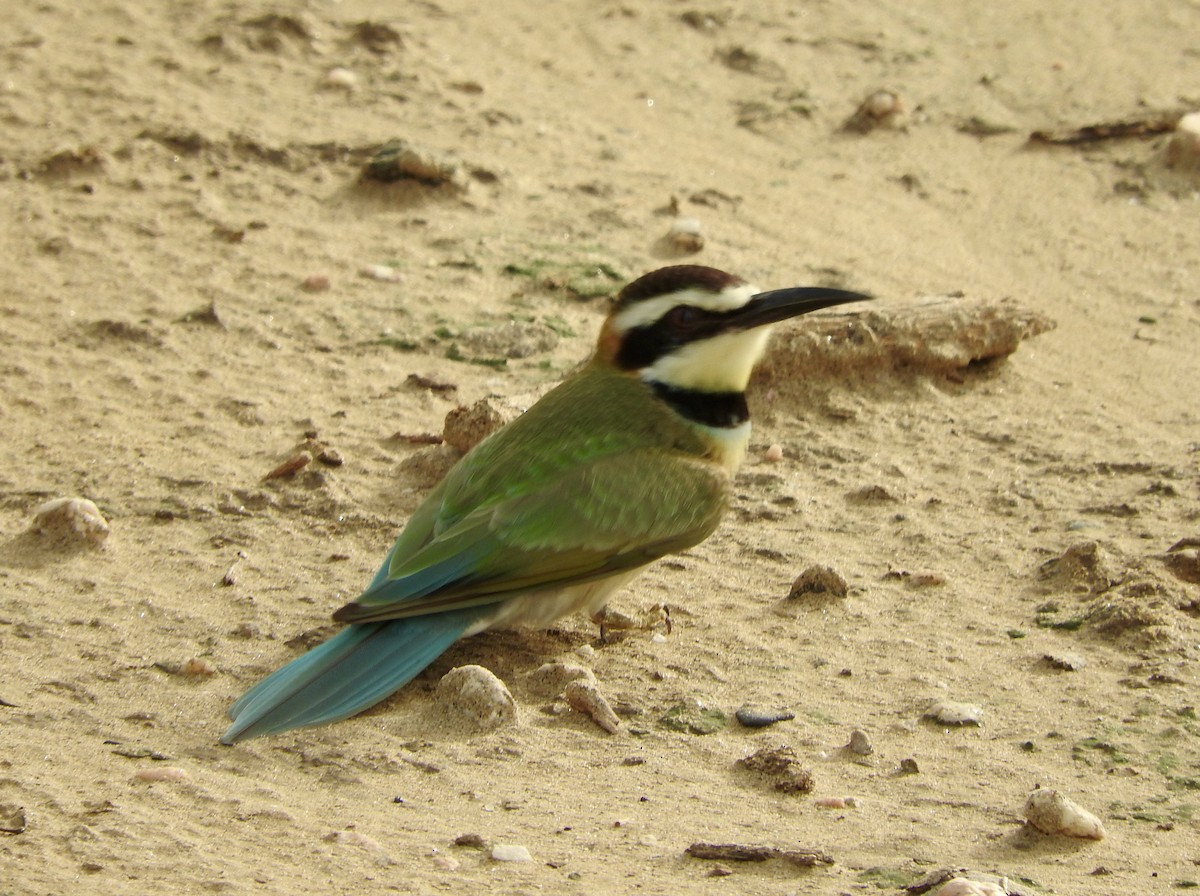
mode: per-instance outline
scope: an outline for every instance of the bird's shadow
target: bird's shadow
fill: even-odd
[[[40,570],[60,564],[65,560],[92,553],[103,548],[83,541],[73,542],[53,538],[32,530],[27,530],[12,537],[0,544],[0,568],[32,570]]]
[[[363,718],[378,715],[414,715],[420,718],[415,727],[423,736],[443,740],[466,740],[479,735],[480,731],[466,728],[446,715],[434,699],[438,683],[452,669],[467,665],[480,665],[496,675],[514,694],[520,703],[526,702],[522,681],[524,677],[555,657],[596,641],[595,635],[580,628],[555,627],[548,629],[515,628],[487,631],[455,643],[411,682],[392,696],[362,713]]]

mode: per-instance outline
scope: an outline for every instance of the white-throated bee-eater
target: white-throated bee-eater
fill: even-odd
[[[694,546],[712,534],[729,503],[732,478],[749,444],[750,424],[745,392],[753,368],[765,348],[771,324],[818,309],[868,298],[861,294],[828,288],[790,288],[761,292],[733,275],[704,266],[673,266],[650,272],[623,288],[602,328],[593,358],[522,415],[474,447],[448,473],[415,512],[365,592],[333,614],[347,628],[259,682],[232,705],[223,743],[345,719],[383,700],[419,674],[458,639],[498,626],[543,626],[574,612],[600,613],[612,594],[655,559]]]

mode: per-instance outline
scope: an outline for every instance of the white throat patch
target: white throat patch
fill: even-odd
[[[705,392],[745,392],[754,366],[764,352],[772,327],[763,326],[751,330],[729,333],[691,343],[661,357],[642,372],[642,378],[680,388]]]

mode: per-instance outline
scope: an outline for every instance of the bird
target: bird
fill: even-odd
[[[223,744],[346,719],[383,700],[412,680],[459,639],[496,627],[546,627],[569,614],[585,612],[600,620],[610,596],[656,559],[696,546],[714,532],[729,504],[733,477],[747,450],[751,430],[746,391],[754,366],[763,354],[773,324],[816,310],[870,298],[864,294],[826,287],[791,287],[762,292],[736,275],[702,265],[673,265],[646,273],[619,290],[603,323],[591,358],[518,417],[476,445],[455,464],[411,516],[365,591],[332,614],[345,628],[254,685],[228,708],[231,724],[220,739]]]

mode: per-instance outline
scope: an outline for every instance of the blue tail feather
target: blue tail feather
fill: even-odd
[[[478,607],[399,620],[351,625],[261,681],[235,702],[228,711],[233,723],[220,740],[225,744],[300,727],[323,724],[347,718],[386,698],[420,673],[462,635],[482,614]]]

